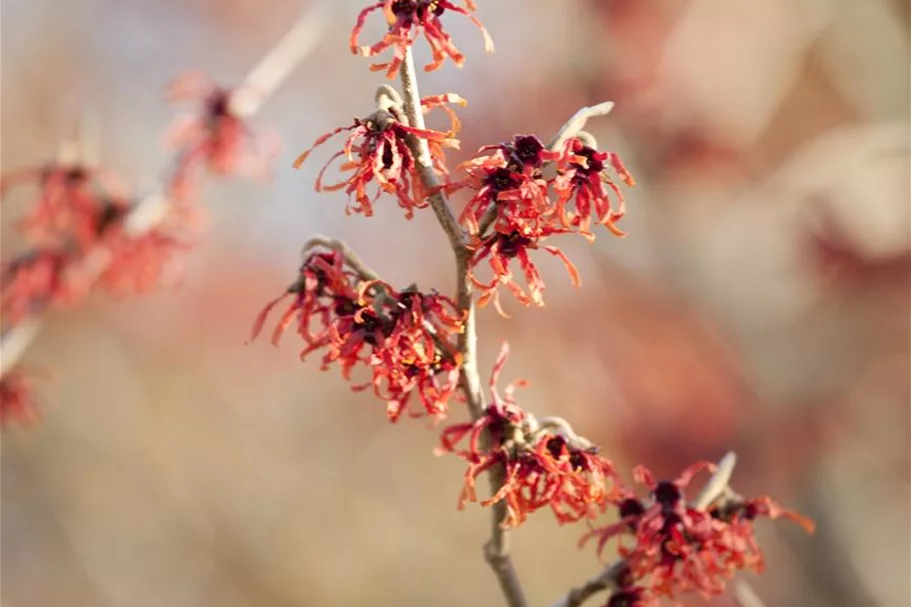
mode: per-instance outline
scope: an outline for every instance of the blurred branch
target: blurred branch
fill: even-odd
[[[765,607],[763,602],[750,585],[742,581],[737,581],[734,585],[734,596],[736,604],[740,607]]]
[[[317,44],[325,27],[333,0],[322,0],[302,15],[273,49],[250,71],[232,104],[232,110],[239,115],[247,117],[255,113],[291,72]],[[36,314],[11,327],[0,339],[0,378],[12,369],[39,333],[41,326],[40,314]],[[123,221],[127,235],[141,236],[154,228],[165,218],[170,201],[163,193],[156,192],[146,196],[136,204]],[[80,155],[79,161],[85,162],[95,153],[93,145],[89,138],[93,136],[93,125],[86,118],[77,130],[78,138],[74,143],[62,145],[58,155],[65,161],[70,161],[76,153]],[[90,256],[86,261],[97,276],[110,261],[104,256]]]

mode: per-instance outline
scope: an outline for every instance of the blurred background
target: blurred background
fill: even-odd
[[[604,148],[618,151],[638,181],[622,225],[631,236],[565,244],[584,279],[575,291],[557,260],[542,259],[548,307],[528,310],[504,296],[510,320],[482,311],[480,356],[485,377],[504,339],[514,348],[503,379],[532,378],[520,402],[535,413],[564,415],[624,471],[639,462],[670,476],[692,461],[738,452],[734,488],[745,494],[767,494],[817,520],[812,539],[785,522],[760,528],[770,567],[764,577],[746,576],[768,607],[899,607],[909,602],[909,181],[909,30],[911,7],[906,0],[561,0],[480,0],[479,12],[498,48],[486,57],[476,28],[456,15],[445,23],[468,58],[465,69],[447,66],[421,79],[423,94],[457,92],[467,98],[461,156],[520,132],[550,136],[580,106],[611,99],[616,111],[588,126]],[[371,112],[373,90],[383,79],[347,50],[348,33],[362,2],[339,0],[321,41],[252,122],[280,133],[283,145],[272,183],[210,182],[204,194],[213,219],[203,243],[187,257],[182,284],[138,300],[102,301],[51,317],[24,362],[54,375],[40,386],[45,402],[40,425],[5,432],[2,439],[2,603],[4,607],[85,606],[500,605],[499,590],[481,555],[490,513],[477,507],[455,511],[463,470],[459,461],[432,457],[436,436],[421,420],[387,424],[383,405],[367,394],[352,394],[338,375],[298,361],[296,343],[244,345],[255,314],[294,279],[302,242],[315,232],[342,237],[392,283],[452,289],[451,254],[430,212],[405,222],[395,205],[379,204],[375,218],[345,217],[343,194],[315,195],[312,182],[327,153],[319,153],[299,172],[289,165],[319,134]],[[201,68],[222,83],[235,84],[308,5],[300,0],[76,0],[65,2],[5,0],[2,10],[2,169],[46,162],[86,108],[99,116],[101,160],[142,189],[154,187],[169,159],[161,139],[175,112],[164,100],[165,85],[186,68]],[[543,512],[514,535],[515,560],[533,605],[547,605],[600,568],[592,551],[575,548],[583,527],[559,527]],[[2,254],[16,251],[9,228],[29,196],[17,196],[4,206]]]

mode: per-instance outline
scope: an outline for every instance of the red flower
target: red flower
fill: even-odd
[[[180,150],[176,168],[169,194],[176,199],[185,199],[194,195],[194,183],[197,171],[203,167],[220,176],[244,174],[256,177],[268,176],[269,165],[277,150],[277,144],[274,140],[258,141],[240,116],[234,110],[232,103],[236,90],[218,86],[206,76],[198,72],[190,72],[176,79],[169,88],[169,98],[174,101],[201,100],[202,108],[199,114],[182,117],[171,128],[167,138],[170,146]]]
[[[64,239],[74,239],[78,245],[84,247],[94,242],[98,235],[97,220],[100,209],[120,205],[125,198],[125,190],[119,179],[107,170],[76,165],[50,165],[45,167],[24,169],[5,175],[0,183],[0,194],[5,195],[12,186],[33,181],[38,185],[39,195],[26,216],[18,222],[18,227],[31,239],[40,245],[54,245],[62,243]]]
[[[695,508],[686,503],[683,492],[694,475],[704,469],[714,470],[714,464],[700,462],[686,469],[677,480],[656,482],[649,471],[640,466],[634,472],[635,480],[647,486],[651,493],[646,500],[640,500],[631,494],[618,505],[621,522],[589,532],[580,540],[583,544],[592,537],[598,537],[598,554],[612,537],[620,537],[619,553],[627,562],[631,577],[655,596],[674,596],[688,592],[698,592],[705,596],[717,595],[723,591],[726,582],[737,571],[746,567],[761,568],[761,554],[753,536],[752,519],[762,511],[785,517],[784,512],[765,499],[745,502],[729,510],[720,510],[716,507],[705,510]],[[810,531],[813,525],[795,513],[787,513],[789,517],[799,521]],[[624,543],[624,538],[632,538],[631,546]]]
[[[433,149],[440,150],[444,147],[458,148],[458,142],[447,133],[426,129],[413,128],[398,121],[393,114],[385,110],[379,110],[366,119],[356,119],[351,126],[341,127],[318,138],[310,149],[301,154],[294,163],[294,168],[300,168],[314,148],[324,143],[333,136],[344,131],[350,131],[343,149],[332,156],[319,173],[315,187],[320,192],[343,190],[355,201],[346,207],[346,213],[362,213],[368,217],[373,215],[373,204],[383,192],[395,194],[400,207],[405,209],[406,217],[411,219],[414,209],[428,206],[420,180],[414,174],[415,160],[407,144],[407,136],[417,136],[433,143]],[[323,176],[335,159],[340,157],[348,159],[339,168],[341,172],[352,172],[350,176],[335,184],[323,185]],[[371,198],[366,189],[373,181],[377,185],[375,193]]]
[[[376,395],[386,402],[386,410],[389,421],[396,422],[405,411],[409,411],[409,415],[413,417],[429,415],[436,419],[442,419],[447,413],[449,400],[453,397],[458,385],[460,366],[457,358],[445,357],[437,353],[436,357],[429,362],[420,358],[396,360],[397,356],[389,356],[389,350],[384,348],[374,354],[371,363],[374,375],[373,384]],[[412,400],[415,394],[420,402],[420,409],[412,408]]]
[[[553,216],[556,208],[549,198],[547,181],[542,177],[542,169],[546,163],[559,159],[560,154],[547,150],[538,138],[532,135],[516,135],[512,142],[482,147],[474,158],[460,165],[468,172],[467,178],[447,186],[448,190],[453,191],[467,187],[475,191],[474,195],[460,216],[460,221],[471,234],[480,235],[480,224],[487,214],[496,212],[495,219],[518,227],[521,233],[539,231],[542,227],[557,224]]]
[[[13,423],[31,424],[37,421],[40,416],[34,392],[31,383],[32,377],[23,370],[17,367],[5,373],[0,381],[0,427],[7,427]]]
[[[363,282],[359,288],[361,305],[372,299],[374,309],[379,305],[392,326],[386,339],[375,348],[371,361],[374,389],[378,397],[386,401],[389,420],[395,422],[408,407],[411,397],[416,391],[424,410],[411,410],[412,417],[427,414],[439,418],[445,415],[448,401],[457,386],[461,359],[456,349],[449,341],[449,337],[463,330],[464,317],[453,300],[434,291],[425,295],[412,286],[399,293],[392,286],[380,281]],[[367,295],[375,290],[376,296]]]
[[[814,533],[815,527],[813,521],[795,512],[782,508],[767,496],[749,499],[734,499],[722,504],[709,507],[710,516],[729,524],[728,533],[719,536],[713,546],[715,551],[722,554],[727,561],[738,569],[752,569],[758,573],[765,571],[765,560],[755,537],[754,522],[757,518],[764,517],[771,519],[784,518],[796,523],[808,533]]]
[[[163,285],[172,284],[178,280],[182,269],[176,255],[191,248],[192,244],[163,229],[154,229],[137,236],[126,235],[119,225],[108,230],[105,235],[102,246],[92,251],[75,271],[91,276],[95,274],[95,268],[101,268],[98,278],[98,287],[114,295],[136,295],[148,293]]]
[[[300,358],[318,350],[324,351],[322,369],[327,370],[335,361],[340,364],[344,378],[349,381],[352,370],[359,365],[369,368],[372,374],[372,382],[354,385],[352,389],[359,390],[372,386],[377,395],[387,402],[387,415],[393,423],[407,410],[413,416],[428,415],[439,417],[445,414],[447,403],[457,385],[460,357],[447,338],[462,330],[463,316],[453,301],[435,292],[423,294],[413,287],[400,292],[378,280],[365,281],[345,267],[342,255],[331,253],[312,253],[302,266],[299,279],[283,295],[269,303],[257,317],[251,340],[259,334],[271,309],[289,296],[294,298],[273,333],[273,343],[277,343],[283,332],[296,320],[299,333],[306,343]],[[414,394],[422,408],[411,407]],[[320,326],[315,331],[310,328],[314,318]]]
[[[564,436],[545,434],[538,439],[538,450],[545,449],[553,466],[551,472],[561,475],[562,485],[552,499],[550,505],[559,523],[573,522],[594,517],[599,513],[603,513],[609,503],[615,502],[620,494],[618,478],[610,461],[598,456],[596,447],[584,448],[571,444]]]
[[[592,221],[605,226],[616,235],[621,236],[626,235],[614,224],[625,214],[625,200],[621,191],[606,170],[609,163],[628,186],[635,186],[635,181],[615,153],[598,151],[579,139],[573,138],[567,144],[567,153],[560,165],[560,173],[554,180],[554,188],[558,195],[558,202],[562,224],[566,227],[577,227],[582,235],[592,238],[591,227]],[[605,184],[612,190],[618,201],[617,209],[613,208]],[[566,206],[575,198],[575,212],[569,211]]]
[[[471,13],[477,8],[471,0],[466,0],[464,8],[446,0],[383,0],[364,8],[359,14],[350,38],[351,52],[366,57],[374,57],[393,47],[392,61],[370,65],[373,71],[385,70],[389,79],[394,78],[404,59],[406,50],[413,45],[421,30],[431,48],[432,62],[424,67],[425,72],[438,69],[448,56],[459,68],[464,64],[464,57],[455,46],[450,36],[444,31],[440,18],[447,10],[467,16],[481,31],[484,38],[485,51],[493,52],[494,45],[486,29]],[[372,46],[359,46],[358,38],[370,13],[379,9],[383,10],[389,29],[382,39]]]
[[[505,316],[499,305],[498,285],[505,284],[522,304],[542,306],[545,285],[537,268],[529,256],[529,250],[541,249],[559,258],[567,268],[573,285],[577,287],[582,283],[576,268],[560,249],[551,245],[541,246],[541,241],[549,235],[568,233],[569,229],[548,227],[541,228],[532,236],[522,236],[520,228],[501,223],[493,233],[483,239],[475,248],[469,263],[469,278],[482,291],[477,305],[483,307],[493,298],[499,312]],[[487,258],[494,275],[490,282],[484,283],[476,277],[477,266]],[[515,279],[509,266],[513,259],[517,259],[528,286],[527,293]]]
[[[506,362],[508,348],[505,344],[494,368],[490,384],[493,401],[482,417],[471,423],[455,424],[443,430],[437,454],[454,453],[469,463],[458,505],[460,510],[469,502],[478,501],[475,486],[477,477],[495,466],[504,466],[506,475],[504,483],[495,494],[480,503],[486,507],[502,501],[506,503],[507,516],[502,523],[503,527],[518,527],[531,512],[549,506],[561,523],[588,518],[603,510],[614,491],[614,472],[610,462],[599,458],[591,449],[578,447],[567,442],[565,438],[547,432],[533,431],[527,422],[527,416],[515,403],[514,390],[525,382],[518,382],[509,386],[503,398],[498,395],[495,385],[499,374]],[[468,438],[467,448],[459,448],[458,444]],[[488,432],[487,444],[482,443],[483,432]]]
[[[83,293],[65,279],[64,271],[74,262],[71,253],[58,249],[40,249],[2,264],[2,315],[4,323],[15,324],[29,315],[37,308],[48,306],[63,306],[73,304]]]
[[[342,254],[334,252],[313,252],[306,258],[299,271],[299,277],[282,295],[268,303],[258,315],[254,323],[250,341],[256,338],[262,330],[267,319],[273,308],[290,297],[292,301],[284,312],[272,334],[271,341],[277,346],[282,336],[291,324],[297,321],[297,332],[308,344],[314,342],[317,338],[311,331],[310,325],[314,317],[318,317],[324,324],[328,324],[337,297],[352,300],[356,298],[356,287],[360,279],[354,272],[346,268]]]

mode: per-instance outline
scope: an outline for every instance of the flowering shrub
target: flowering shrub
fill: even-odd
[[[485,551],[510,607],[528,605],[508,551],[505,536],[539,510],[549,510],[560,524],[586,524],[580,545],[595,539],[598,556],[615,539],[620,560],[566,595],[559,605],[575,606],[604,590],[608,607],[655,605],[663,597],[677,598],[686,593],[720,594],[733,574],[744,569],[762,570],[765,564],[753,531],[756,519],[788,518],[811,532],[814,524],[765,497],[745,499],[728,486],[734,459],[695,463],[674,480],[658,480],[641,465],[633,471],[633,480],[647,492],[640,496],[623,479],[611,461],[561,417],[537,417],[520,405],[516,392],[523,381],[496,388],[510,352],[505,344],[490,376],[489,398],[482,389],[477,366],[475,310],[493,300],[500,313],[499,292],[502,285],[524,306],[543,306],[545,283],[534,261],[541,250],[562,259],[576,287],[582,283],[575,266],[553,242],[573,233],[592,242],[601,226],[616,237],[625,235],[618,225],[626,212],[622,187],[636,183],[616,153],[603,149],[584,128],[589,119],[610,112],[610,102],[582,109],[546,144],[537,135],[525,134],[485,146],[451,174],[443,152],[458,147],[459,121],[451,105],[464,106],[465,100],[451,93],[421,98],[411,49],[421,33],[430,46],[433,61],[424,69],[435,70],[448,58],[461,67],[465,59],[443,27],[450,15],[466,16],[481,29],[488,52],[494,47],[470,0],[459,4],[443,0],[387,0],[370,4],[359,13],[351,34],[351,51],[369,58],[391,50],[391,60],[370,67],[401,79],[402,91],[380,86],[373,113],[322,135],[293,164],[300,168],[314,149],[344,132],[346,142],[325,162],[314,187],[319,192],[344,191],[349,201],[345,212],[369,215],[384,196],[394,198],[408,219],[430,207],[440,221],[456,259],[457,288],[454,298],[413,285],[398,287],[385,281],[342,242],[318,236],[307,242],[294,281],[254,318],[250,341],[256,340],[272,319],[271,342],[277,346],[290,332],[300,339],[300,359],[321,356],[321,370],[337,367],[354,390],[373,389],[393,424],[406,417],[429,417],[436,423],[465,410],[471,419],[442,426],[437,454],[457,457],[467,465],[457,508],[475,503],[491,509],[496,525]],[[202,113],[178,123],[169,137],[179,150],[172,178],[164,190],[171,203],[153,224],[137,227],[144,203],[130,204],[115,180],[100,170],[75,164],[24,172],[38,183],[40,195],[32,213],[20,224],[37,248],[3,267],[3,322],[18,324],[39,308],[74,303],[97,287],[119,293],[145,291],[159,284],[176,251],[188,247],[200,172],[222,175],[250,172],[261,152],[232,103],[237,90],[215,86],[197,74],[180,79],[171,90],[173,98],[202,100]],[[30,417],[30,387],[19,369],[4,373],[0,388],[2,420]],[[372,47],[358,44],[367,17],[381,10],[389,29]],[[441,108],[451,120],[448,131],[426,129],[423,113]],[[703,470],[714,475],[695,499],[685,496],[692,479]],[[448,197],[461,192],[470,199],[457,217]],[[325,174],[339,158],[340,181],[326,184]],[[490,496],[480,498],[477,482],[483,475],[490,479]],[[493,277],[480,278],[485,263]],[[596,522],[611,515],[617,522]]]

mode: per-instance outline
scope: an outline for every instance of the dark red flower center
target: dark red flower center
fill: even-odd
[[[515,173],[507,168],[497,168],[486,177],[485,182],[487,186],[498,192],[513,190],[519,187],[519,179]]]
[[[217,119],[227,117],[230,113],[230,96],[227,91],[219,90],[212,93],[208,98],[206,104],[206,113],[210,118]]]
[[[585,158],[587,162],[585,167],[581,163],[573,162],[572,164],[578,173],[585,176],[600,174],[605,168],[603,161],[599,159],[597,150],[588,146],[584,146],[579,150],[574,151],[575,155]]]
[[[342,296],[337,296],[335,300],[334,312],[337,317],[345,317],[352,316],[357,312],[358,308],[354,301],[352,299]]]
[[[396,0],[392,6],[392,12],[398,17],[403,20],[408,24],[418,21],[425,20],[430,13],[437,17],[443,14],[445,8],[436,0]]]
[[[682,494],[679,488],[674,483],[667,481],[662,481],[657,484],[653,492],[654,499],[664,508],[673,508],[682,499]]]
[[[500,242],[499,251],[501,255],[511,258],[516,256],[520,251],[528,247],[532,244],[532,240],[515,232],[508,234],[500,234]]]
[[[620,503],[619,508],[619,514],[621,518],[624,518],[636,516],[640,516],[645,512],[645,508],[640,501],[634,498],[627,498]]]
[[[520,135],[515,137],[511,146],[513,159],[521,165],[526,166],[539,167],[542,163],[542,153],[545,148],[542,142],[536,137],[532,135]]]
[[[67,169],[65,176],[65,180],[68,186],[74,186],[88,179],[88,171],[82,167],[77,166]]]
[[[98,235],[102,235],[111,227],[121,220],[126,213],[125,206],[115,204],[111,202],[106,202],[102,207],[97,219],[96,230]]]
[[[573,451],[570,456],[570,463],[574,470],[584,470],[588,469],[588,461],[585,457],[583,453],[579,451]]]
[[[566,440],[561,436],[554,436],[547,441],[546,448],[554,459],[558,459],[563,455],[566,444]]]

